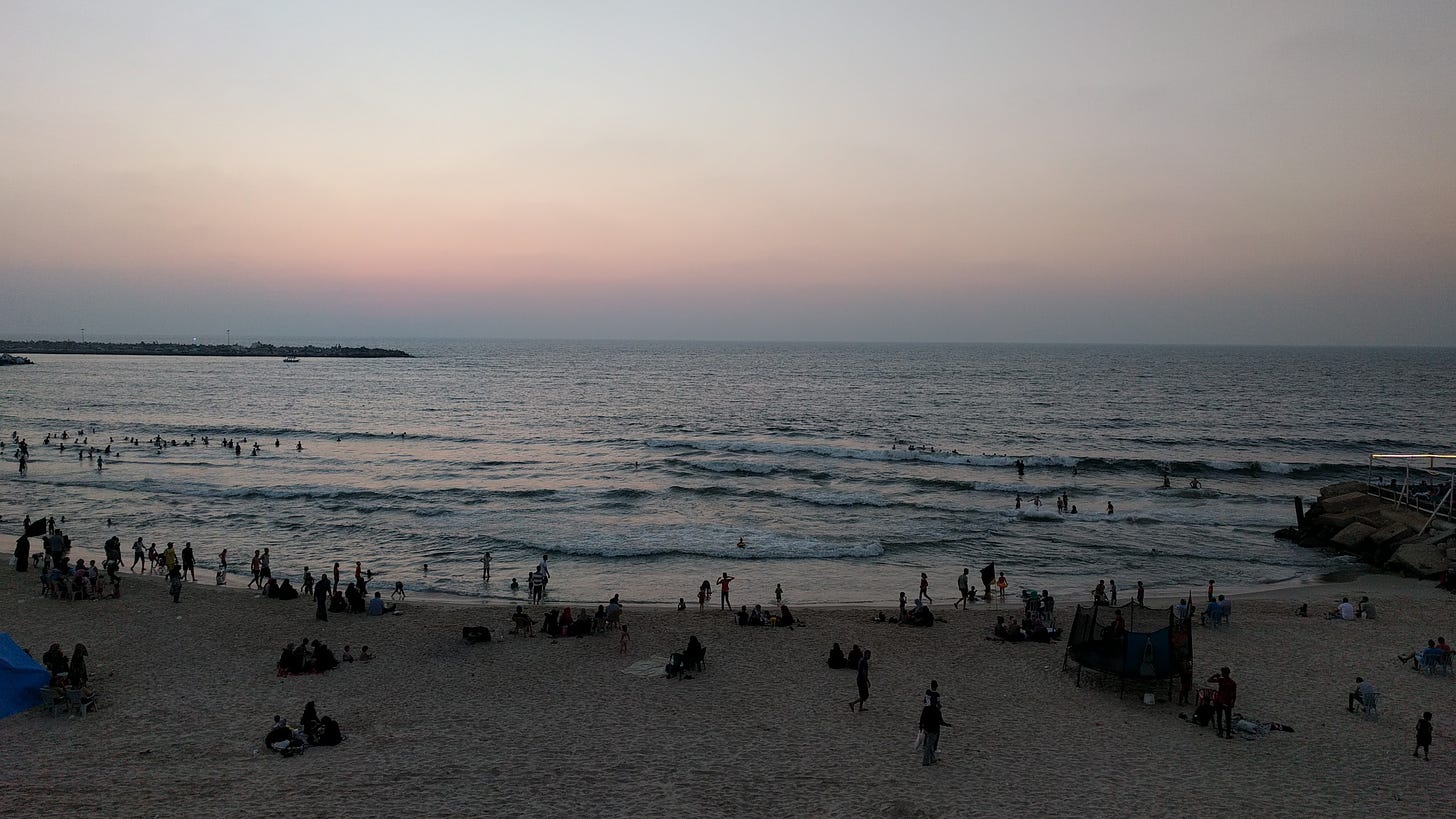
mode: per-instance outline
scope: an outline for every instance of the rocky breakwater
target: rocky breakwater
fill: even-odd
[[[30,359],[22,356],[18,356],[7,353],[0,353],[0,366],[21,365],[34,364]]]
[[[1298,526],[1281,529],[1276,535],[1308,547],[1334,549],[1386,570],[1421,578],[1438,578],[1456,562],[1456,526],[1441,517],[1430,520],[1430,513],[1399,506],[1375,493],[1364,482],[1346,482],[1323,487],[1318,500],[1305,512],[1301,499],[1296,499]]]

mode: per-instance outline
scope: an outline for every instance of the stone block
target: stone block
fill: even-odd
[[[1326,513],[1339,513],[1358,510],[1364,512],[1381,506],[1384,502],[1377,498],[1359,491],[1332,496],[1322,497],[1321,504]]]
[[[1362,492],[1366,488],[1366,484],[1360,481],[1347,481],[1323,487],[1320,491],[1322,502],[1328,498]]]
[[[1367,539],[1377,530],[1373,527],[1359,522],[1352,522],[1339,531],[1331,540],[1335,544],[1348,548],[1353,548]]]
[[[1446,549],[1435,544],[1425,543],[1408,543],[1397,549],[1392,557],[1385,563],[1384,568],[1421,578],[1431,578],[1439,575],[1447,569]]]
[[[1407,537],[1413,534],[1413,530],[1402,523],[1396,522],[1385,526],[1372,533],[1369,537],[1376,544],[1382,546]]]

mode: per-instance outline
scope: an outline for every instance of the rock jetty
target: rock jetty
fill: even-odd
[[[1441,516],[1432,517],[1430,512],[1397,505],[1378,489],[1362,482],[1355,481],[1335,484],[1321,488],[1320,497],[1306,512],[1300,499],[1296,499],[1297,526],[1279,530],[1276,536],[1297,542],[1301,546],[1331,549],[1354,556],[1371,565],[1390,571],[1421,578],[1439,578],[1456,564],[1456,525]]]
[[[248,345],[221,345],[153,342],[121,343],[111,342],[39,341],[0,341],[0,353],[21,353],[117,355],[200,356],[331,358],[406,358],[414,356],[402,350],[370,347],[318,346],[282,346],[258,342]],[[26,360],[15,363],[32,363]]]
[[[33,362],[28,358],[21,356],[12,355],[8,353],[0,353],[0,366],[20,365],[33,364]]]

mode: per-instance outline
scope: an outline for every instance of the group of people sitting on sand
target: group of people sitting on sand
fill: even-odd
[[[1017,643],[1026,641],[1048,643],[1060,638],[1060,630],[1051,626],[1044,620],[1034,617],[1026,617],[1019,621],[1014,617],[997,616],[997,621],[988,640]],[[1116,622],[1121,622],[1121,616],[1119,612]]]
[[[539,630],[541,634],[551,637],[582,637],[601,634],[620,626],[624,608],[618,595],[614,595],[607,604],[599,604],[594,614],[585,606],[574,611],[570,606],[559,609],[552,609],[543,615]],[[511,617],[512,627],[511,634],[532,637],[536,623],[519,604]]]
[[[301,752],[312,746],[337,746],[344,738],[338,723],[329,716],[319,717],[314,701],[308,701],[298,726],[290,726],[281,716],[275,715],[272,728],[266,733],[264,744],[271,751],[287,756]]]
[[[54,564],[47,555],[40,575],[42,587],[41,592],[42,596],[60,600],[96,600],[120,597],[120,578],[116,572],[115,564],[107,561],[104,578],[94,559],[88,564],[78,557],[73,565],[64,559]]]
[[[751,611],[746,606],[741,606],[739,611],[735,615],[735,622],[740,626],[771,626],[792,628],[796,625],[803,625],[802,621],[797,620],[787,605],[780,604],[778,614],[772,614],[764,611],[761,605],[756,604]]]
[[[321,641],[304,639],[296,643],[290,643],[284,648],[277,665],[278,676],[306,674],[321,674],[337,668],[342,662],[352,662],[356,660],[350,647],[346,645],[342,661]],[[358,660],[365,661],[373,660],[373,656],[369,651],[368,646],[363,646]]]
[[[282,600],[294,600],[300,598],[300,594],[288,578],[284,578],[280,583],[277,579],[270,576],[264,587],[263,596],[270,598]]]
[[[828,666],[832,669],[842,669],[857,670],[864,653],[858,644],[853,644],[847,656],[837,642],[832,644],[828,657]]]
[[[1326,613],[1326,619],[1338,620],[1375,619],[1375,609],[1368,596],[1363,596],[1358,604],[1351,603],[1348,597],[1342,598],[1342,602],[1332,610]],[[1301,606],[1301,616],[1307,616],[1307,604]]]
[[[899,602],[899,616],[892,618],[886,618],[883,612],[877,612],[874,622],[886,622],[921,627],[929,627],[934,625],[935,619],[933,613],[929,610],[925,597],[916,597],[913,606],[909,605],[906,594],[901,591]]]

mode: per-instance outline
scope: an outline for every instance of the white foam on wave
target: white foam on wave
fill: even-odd
[[[812,490],[808,491],[786,493],[786,497],[819,505],[828,506],[867,506],[884,508],[895,505],[895,501],[873,493],[846,493],[823,490]]]
[[[889,449],[871,449],[817,444],[739,440],[648,439],[643,444],[650,448],[687,449],[708,452],[733,452],[767,454],[809,454],[823,457],[879,461],[915,461],[982,466],[1012,466],[1018,458],[1014,456],[957,454],[947,451],[930,452],[919,450]],[[1073,467],[1081,460],[1072,456],[1025,456],[1020,459],[1028,466],[1046,466]]]
[[[711,472],[728,474],[741,473],[748,473],[762,475],[766,475],[776,471],[775,467],[769,465],[737,460],[704,460],[681,461],[687,465]]]
[[[616,532],[600,530],[579,535],[570,541],[537,543],[538,548],[571,555],[615,558],[670,554],[693,555],[735,560],[858,557],[876,557],[883,554],[883,547],[878,542],[832,542],[765,531],[746,531],[724,527],[698,526],[694,527],[662,527],[628,528]],[[736,545],[740,537],[745,539],[747,546],[740,550]]]

